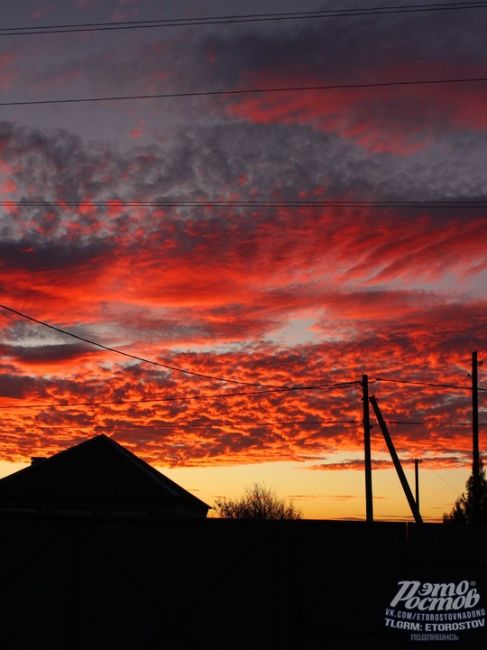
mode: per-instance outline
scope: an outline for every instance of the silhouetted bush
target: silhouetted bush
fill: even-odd
[[[216,500],[215,508],[220,518],[237,519],[278,520],[293,520],[301,518],[301,513],[294,505],[292,501],[288,502],[282,499],[278,498],[272,490],[256,483],[251,487],[246,489],[244,495],[240,498],[235,500],[223,498]]]

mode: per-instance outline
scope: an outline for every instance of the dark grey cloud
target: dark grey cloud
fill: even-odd
[[[389,15],[300,21],[262,26],[243,27],[233,30],[217,30],[202,39],[198,61],[205,61],[204,52],[212,51],[216,58],[213,74],[221,74],[221,78],[228,83],[249,71],[306,71],[323,79],[333,80],[354,79],[365,73],[374,75],[390,67],[421,62],[441,63],[446,73],[449,62],[459,65],[485,64],[486,58],[482,34],[487,26],[487,15],[485,11],[467,12],[439,12]],[[363,9],[364,3],[354,3]]]
[[[31,234],[16,241],[0,242],[0,261],[11,269],[19,268],[28,271],[44,271],[56,269],[63,269],[67,271],[71,268],[80,266],[88,262],[92,264],[97,258],[101,263],[101,258],[109,252],[114,244],[105,239],[88,243],[78,242],[66,242],[61,240],[47,241],[40,240]]]
[[[2,373],[0,376],[0,396],[8,398],[21,398],[26,395],[31,394],[37,383],[36,379],[32,377],[15,375]]]
[[[67,343],[65,344],[30,346],[1,346],[1,352],[6,356],[21,362],[32,364],[41,363],[53,363],[72,360],[78,358],[83,357],[93,352],[93,347],[83,343]]]
[[[269,79],[322,83],[406,77],[482,75],[487,67],[484,39],[487,23],[486,10],[431,12],[319,20],[289,21],[220,26],[53,36],[11,40],[4,45],[5,52],[13,57],[8,66],[10,95],[31,98],[204,90],[213,90],[249,84],[263,74]],[[19,121],[51,127],[56,124],[73,125],[80,134],[104,134],[114,142],[127,143],[129,131],[137,124],[142,124],[149,142],[157,132],[172,139],[175,124],[208,123],[224,119],[221,110],[226,101],[199,98],[167,101],[125,103],[109,106],[72,106],[68,108],[40,108],[34,112],[21,109],[16,116]],[[365,107],[352,96],[346,112],[358,120],[366,108],[366,114],[408,128],[426,126],[425,131],[449,132],[452,122],[442,101],[432,105],[421,99],[421,91],[415,87],[394,102],[397,88],[385,94],[371,91]],[[46,14],[71,23],[75,16],[88,16],[93,21],[113,18],[121,7],[115,2],[78,4],[68,3],[70,9],[56,1]],[[242,12],[241,3],[224,3],[214,1],[204,6],[192,3],[185,7],[185,16],[217,13]],[[160,3],[150,2],[123,8],[140,16],[162,16]],[[163,16],[181,16],[181,9],[176,2],[165,2]],[[10,7],[7,11],[11,23],[26,21],[21,10]],[[303,3],[300,8],[337,7],[333,0],[322,3]],[[286,3],[272,3],[266,3],[266,11],[286,11]],[[252,5],[261,12],[262,8],[257,2],[246,2],[245,10],[251,12]],[[340,7],[364,6],[363,2],[341,2]]]
[[[238,198],[248,200],[275,198],[293,200],[316,190],[326,188],[320,198],[340,198],[344,195],[375,200],[400,199],[480,199],[486,195],[487,185],[482,169],[487,134],[457,133],[454,138],[440,138],[429,146],[407,156],[367,153],[359,146],[332,134],[320,133],[307,126],[236,123],[184,129],[174,141],[135,148],[123,156],[109,145],[94,144],[62,130],[44,133],[3,122],[0,126],[3,160],[14,167],[10,176],[18,186],[18,200],[95,201],[117,198],[124,200],[148,200],[185,198],[190,200]],[[66,223],[77,222],[83,230],[77,234],[79,251],[74,255],[84,256],[83,245],[129,228],[128,210],[119,216],[107,218],[107,210],[95,210],[74,214],[72,209],[59,206],[48,210],[37,208],[21,208],[40,237],[44,231],[51,240],[66,233]],[[2,237],[7,247],[10,233],[25,230],[26,219],[4,218],[0,225]],[[160,223],[153,218],[145,220],[147,227],[156,231]],[[94,254],[102,253],[111,244],[106,240]],[[225,212],[214,212],[216,220],[225,221]],[[52,251],[52,258],[62,256],[62,251]],[[30,249],[30,241],[24,241],[21,247]],[[92,229],[91,239],[85,234]],[[22,231],[17,241],[26,236]]]
[[[161,73],[159,83],[166,88],[188,89],[210,83],[216,88],[220,85],[234,86],[248,74],[259,71],[310,74],[322,79],[333,80],[354,79],[365,73],[375,76],[388,68],[428,61],[447,70],[449,64],[470,66],[486,64],[483,34],[487,27],[487,14],[481,11],[405,13],[330,19],[320,19],[176,29],[137,31],[105,35],[93,34],[87,38],[70,37],[70,47],[66,56],[52,60],[44,70],[39,65],[35,70],[37,79],[73,81],[87,88],[111,90],[125,88],[129,92],[154,83]],[[336,9],[336,3],[330,1],[320,5]],[[347,5],[364,8],[363,2],[354,2]]]

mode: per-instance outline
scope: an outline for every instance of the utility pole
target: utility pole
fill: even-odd
[[[363,393],[362,399],[363,403],[363,424],[364,446],[365,489],[366,505],[366,519],[367,523],[373,523],[373,504],[372,481],[371,443],[371,431],[369,405],[368,380],[368,375],[364,374],[361,381]]]
[[[422,463],[422,459],[419,459],[415,458],[413,460],[415,468],[415,490],[416,504],[418,509],[418,513],[420,510],[419,489],[419,464]]]
[[[478,523],[480,519],[480,486],[479,482],[480,476],[479,430],[478,411],[478,365],[477,352],[472,352],[472,370],[471,374],[472,384],[472,447],[473,445],[472,461],[473,517],[474,522]]]
[[[375,415],[379,424],[401,484],[416,523],[423,523],[423,521],[407,480],[388,430],[375,396],[370,397],[370,401],[373,407]]]

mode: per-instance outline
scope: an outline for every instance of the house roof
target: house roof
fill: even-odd
[[[125,500],[146,502],[176,502],[192,509],[208,511],[209,506],[112,439],[104,435],[99,435],[43,460],[37,459],[35,463],[0,480],[0,498],[25,498],[35,496],[36,500],[44,498],[62,498],[66,500],[92,499],[121,501]]]

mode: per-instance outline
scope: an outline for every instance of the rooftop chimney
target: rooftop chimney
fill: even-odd
[[[33,456],[35,457],[31,457],[31,466],[42,462],[43,461],[47,459],[47,457],[39,456]]]

